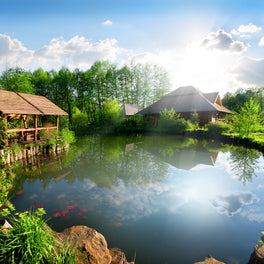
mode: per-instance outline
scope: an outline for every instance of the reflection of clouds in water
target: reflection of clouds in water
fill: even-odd
[[[58,194],[57,199],[62,199],[66,197],[66,195],[67,194],[63,193],[59,195]]]
[[[244,205],[248,205],[253,203],[256,198],[256,196],[251,193],[239,193],[237,194],[232,194],[228,196],[219,196],[212,200],[211,203],[216,209],[218,213],[223,214],[225,214],[230,217],[234,215],[239,212]]]
[[[38,195],[36,194],[31,195],[28,199],[33,199],[38,198]]]
[[[249,221],[254,222],[260,223],[264,222],[264,215],[263,211],[261,212],[260,213],[258,208],[258,210],[256,209],[250,209],[252,210],[245,211],[241,213],[241,216],[246,217]]]
[[[137,186],[132,188],[125,185],[123,181],[120,181],[118,186],[113,186],[110,188],[106,188],[102,189],[97,187],[94,183],[89,180],[85,180],[82,185],[82,192],[85,191],[89,197],[86,198],[92,200],[95,205],[97,212],[100,211],[106,216],[119,221],[130,220],[136,220],[142,217],[150,215],[158,212],[161,210],[167,210],[173,213],[177,213],[180,207],[184,205],[188,202],[188,197],[178,190],[181,189],[172,184],[164,183],[144,185]],[[76,195],[82,196],[81,191]],[[105,207],[102,209],[102,204]]]

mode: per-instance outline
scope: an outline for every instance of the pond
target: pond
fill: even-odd
[[[44,207],[50,219],[48,223],[57,232],[73,225],[86,225],[105,235],[109,248],[118,247],[124,251],[128,260],[132,260],[136,251],[136,264],[191,263],[203,260],[209,254],[221,261],[228,263],[247,263],[255,245],[264,230],[264,200],[263,155],[255,150],[241,147],[234,147],[216,142],[176,136],[155,135],[115,136],[90,135],[78,137],[76,145],[69,152],[58,157],[37,157],[37,163],[18,168],[14,195],[12,200],[17,210],[24,210],[28,208]]]

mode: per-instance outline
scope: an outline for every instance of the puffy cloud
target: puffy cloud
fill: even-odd
[[[23,64],[29,61],[32,57],[33,52],[29,50],[25,47],[23,45],[19,40],[13,39],[9,36],[8,35],[0,34],[0,63],[4,63],[15,64]]]
[[[228,196],[219,196],[212,200],[211,203],[216,209],[220,214],[225,214],[230,217],[241,211],[241,209],[244,205],[248,205],[253,203],[256,198],[252,193],[239,193],[237,194],[232,194]]]
[[[43,47],[35,51],[34,56],[38,59],[40,63],[50,61],[54,61],[61,64],[66,64],[70,67],[77,67],[81,68],[90,66],[97,60],[105,60],[114,61],[117,59],[117,55],[123,50],[117,46],[117,41],[114,39],[107,39],[92,43],[84,37],[75,36],[68,41],[66,41],[62,38],[55,39],[51,40],[50,44]]]
[[[240,25],[237,30],[233,30],[231,33],[233,34],[248,33],[252,34],[262,30],[262,28],[255,25],[251,23],[247,24],[249,25]]]
[[[264,46],[264,38],[263,36],[258,44],[260,46]]]
[[[231,74],[235,75],[236,80],[241,83],[239,84],[244,87],[255,86],[263,86],[264,84],[264,59],[257,59],[245,57],[238,61],[238,63],[234,65],[230,71]]]
[[[223,30],[219,30],[216,32],[212,32],[207,35],[202,41],[201,46],[206,48],[210,50],[215,50],[226,51],[232,53],[239,53],[243,52],[247,49],[243,42],[239,41],[234,41],[232,38],[231,34],[227,33]]]
[[[102,24],[106,26],[110,26],[114,23],[110,20],[107,20],[102,23]]]
[[[20,41],[13,39],[9,36],[0,34],[0,62],[3,70],[6,66],[7,61],[10,68],[16,65],[27,68],[34,69],[41,67],[50,71],[51,68],[58,69],[65,65],[71,69],[75,68],[86,69],[92,65],[97,60],[108,60],[112,62],[116,62],[118,57],[127,52],[125,49],[120,48],[117,44],[117,40],[113,39],[106,39],[95,42],[90,41],[84,37],[76,36],[68,40],[61,38],[52,39],[49,44],[35,50],[28,50]]]

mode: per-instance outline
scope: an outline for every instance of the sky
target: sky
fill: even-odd
[[[72,70],[76,68],[87,70],[98,60],[106,60],[120,67],[134,63],[154,64],[164,67],[168,72],[171,82],[171,89],[175,89],[181,86],[191,85],[199,89],[203,92],[219,92],[222,96],[227,92],[234,92],[240,88],[264,87],[264,1],[256,0],[149,0],[48,0],[41,1],[31,0],[0,0],[0,73],[11,67],[20,67],[32,71],[41,68],[47,71],[54,69],[58,70],[65,66]]]

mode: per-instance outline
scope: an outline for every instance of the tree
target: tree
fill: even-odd
[[[18,92],[30,94],[33,94],[35,90],[33,85],[31,81],[32,81],[32,74],[19,67],[15,67],[17,68],[11,68],[3,72],[0,78],[0,84],[4,90]]]
[[[254,132],[255,128],[260,125],[262,121],[259,113],[260,111],[260,107],[259,103],[254,102],[254,101],[251,97],[248,103],[247,101],[237,114],[234,115],[233,119],[235,131],[236,131],[242,136],[247,136],[251,133]]]

